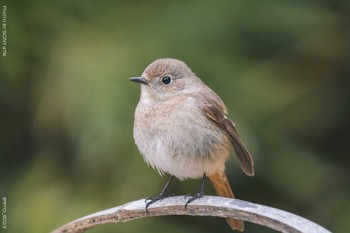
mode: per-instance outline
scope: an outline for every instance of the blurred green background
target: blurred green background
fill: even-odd
[[[229,109],[230,116],[236,123],[243,139],[252,152],[256,166],[256,175],[250,179],[241,172],[234,157],[227,163],[227,173],[234,190],[240,199],[271,206],[292,212],[314,221],[335,232],[350,232],[350,50],[350,6],[348,1],[275,1],[271,0],[253,1],[155,1],[43,1],[2,1],[7,7],[7,57],[1,57],[0,102],[0,176],[0,195],[7,198],[7,233],[22,232],[48,232],[61,225],[87,214],[134,200],[158,194],[166,181],[144,163],[132,139],[133,113],[139,98],[139,86],[128,81],[129,77],[140,75],[148,64],[157,58],[170,57],[185,61],[199,77],[220,95]],[[139,220],[117,225],[111,224],[98,227],[90,232],[180,232],[184,233],[209,232],[231,232],[223,219],[199,217],[160,217]],[[201,185],[198,181],[174,182],[171,191],[178,194],[195,193]],[[246,223],[246,232],[274,232],[261,226]],[[214,194],[209,183],[205,193]]]

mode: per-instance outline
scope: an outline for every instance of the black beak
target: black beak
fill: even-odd
[[[134,82],[143,84],[147,85],[148,83],[148,81],[142,77],[131,77],[133,78],[129,78],[129,80]]]

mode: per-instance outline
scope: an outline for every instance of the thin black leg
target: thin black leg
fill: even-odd
[[[185,209],[186,209],[188,204],[194,201],[194,200],[202,198],[204,195],[204,190],[206,178],[206,176],[204,173],[202,180],[200,192],[197,193],[192,195],[186,195],[186,197],[191,196],[191,198],[187,201],[185,205]]]
[[[175,176],[171,176],[170,178],[162,190],[159,195],[154,198],[148,198],[144,201],[146,202],[145,210],[148,214],[148,207],[152,204],[163,199],[167,197],[169,197],[169,195],[167,191],[168,190],[168,186],[169,186],[174,177]]]

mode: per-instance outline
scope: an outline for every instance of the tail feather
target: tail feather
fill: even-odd
[[[226,176],[225,172],[223,170],[218,172],[217,172],[210,176],[209,177],[210,180],[213,186],[215,191],[218,196],[233,198],[234,198],[234,195],[231,188]],[[243,221],[231,218],[227,218],[226,220],[230,227],[234,230],[243,231],[244,229],[244,225]]]

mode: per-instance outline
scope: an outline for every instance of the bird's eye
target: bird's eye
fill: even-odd
[[[167,76],[164,76],[162,79],[162,83],[166,84],[164,85],[169,85],[172,81],[171,77]]]

